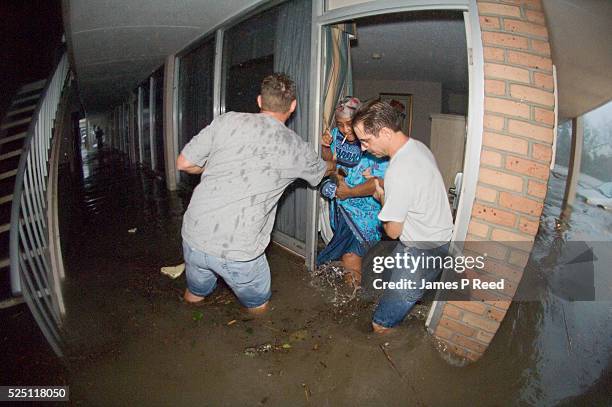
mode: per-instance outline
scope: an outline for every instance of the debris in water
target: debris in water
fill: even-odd
[[[301,341],[305,340],[308,335],[308,334],[307,330],[303,329],[293,332],[290,336],[289,339],[291,342]]]
[[[230,326],[236,323],[238,321],[235,319],[232,320],[227,323],[227,326]]]
[[[198,321],[202,319],[203,319],[204,314],[200,311],[194,311],[192,317],[192,318],[194,321]]]
[[[254,357],[261,354],[276,351],[284,351],[290,349],[291,345],[287,343],[282,345],[283,346],[275,345],[270,343],[266,343],[257,346],[245,348],[243,354],[250,357]]]
[[[308,387],[305,383],[302,383],[302,386],[304,389],[305,396],[307,401],[309,401],[311,394],[311,393]]]
[[[128,233],[132,234],[136,233],[137,229],[138,228],[131,228],[133,229],[128,229]]]
[[[161,269],[161,273],[166,275],[173,279],[177,278],[184,272],[185,268],[185,264],[183,263],[181,264],[176,266],[172,266],[162,267]]]
[[[417,303],[412,309],[408,316],[407,315],[407,319],[413,319],[415,318],[420,321],[425,321],[429,313],[430,307],[426,305],[421,303]]]
[[[400,378],[403,378],[403,376],[399,370],[398,369],[394,362],[391,358],[385,347],[385,345],[381,344],[379,347],[390,364],[393,370],[397,373]]]

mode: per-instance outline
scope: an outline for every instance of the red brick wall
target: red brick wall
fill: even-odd
[[[475,293],[472,301],[451,301],[444,303],[441,317],[435,326],[430,326],[435,336],[446,344],[449,350],[470,360],[476,360],[482,356],[500,326],[522,275],[537,230],[545,196],[552,150],[554,111],[552,64],[547,30],[540,0],[477,0],[482,34],[485,88],[483,142],[477,191],[467,235],[466,250],[475,255],[488,252],[485,270],[468,274],[482,279],[497,280],[503,276],[507,283],[504,290],[495,294],[497,300],[493,301],[490,295],[484,301],[478,301]],[[484,247],[482,241],[499,241],[494,250],[488,244]]]

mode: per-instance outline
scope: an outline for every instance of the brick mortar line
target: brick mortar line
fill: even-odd
[[[516,287],[515,294],[518,290],[518,285],[519,285],[524,273],[524,267],[523,270],[517,270],[518,274],[520,274],[519,280],[515,280],[508,277],[500,274],[496,274],[485,270],[478,273],[483,275],[483,277],[490,277],[491,280],[494,280],[502,278],[512,283]],[[500,294],[507,298],[503,291],[495,290],[490,290],[498,294]],[[477,301],[475,300],[469,300],[472,301]],[[478,314],[473,314],[476,315]]]
[[[493,33],[505,34],[510,35],[514,35],[532,40],[544,41],[548,41],[550,40],[549,36],[541,36],[536,34],[532,34],[518,31],[512,31],[503,27],[503,23],[506,21],[514,21],[528,24],[532,24],[535,26],[542,27],[546,28],[546,26],[526,20],[513,19],[512,17],[499,16],[500,28],[488,27],[483,27],[481,23],[481,31],[484,33],[488,32]],[[487,15],[481,17],[492,17]]]
[[[463,302],[461,301],[448,301],[447,300],[446,305],[455,308],[461,312],[469,312],[474,315],[477,316],[486,317],[486,311],[487,313],[490,309],[497,310],[493,306],[488,304],[483,301],[464,301],[467,302],[477,302],[483,305],[484,307],[484,313],[482,314],[477,314],[474,312],[467,309],[461,307],[455,304],[457,302]],[[448,318],[451,319],[453,318]],[[500,322],[502,321],[497,321]]]
[[[508,192],[519,193],[519,192],[499,186],[493,184],[489,184],[479,179],[477,185],[485,186],[486,187],[491,189],[495,189],[499,192]],[[500,171],[506,173],[509,175],[513,175],[518,176],[522,178],[521,176],[514,173],[508,173],[505,171]],[[501,170],[506,168],[496,168],[495,171]],[[488,205],[491,203],[484,203],[484,205]],[[491,168],[487,168],[485,169],[491,170]],[[531,178],[529,179],[533,179],[535,178]],[[540,182],[542,182],[541,179]],[[485,202],[487,201],[482,201]]]
[[[473,215],[471,216],[479,221],[486,224],[493,228],[501,226],[490,221],[488,221],[477,215]],[[478,202],[478,199],[475,200],[481,205],[489,207],[489,208],[501,210],[515,214],[514,212],[496,206],[492,203],[486,203]],[[514,222],[512,227],[516,229],[513,230],[518,230],[518,225],[519,219],[518,217]],[[490,237],[492,234],[492,229],[489,234],[489,241],[494,241]],[[478,237],[481,241],[485,239]],[[509,256],[505,255],[504,260]],[[497,259],[500,260],[502,259]]]
[[[506,113],[502,113],[488,110],[485,110],[485,114],[496,114],[500,117],[518,121],[523,123],[528,124],[539,127],[543,129],[553,131],[555,128],[544,123],[539,122],[532,119],[526,119],[520,116],[511,116]],[[520,137],[526,137],[530,140],[537,140],[536,143],[540,144],[551,145],[552,147],[552,141],[550,144],[546,141],[512,133],[508,130],[491,130],[494,132],[504,131],[513,136]],[[503,99],[502,97],[498,99]],[[503,100],[508,100],[507,98]]]
[[[485,55],[484,60],[485,64],[505,65],[516,68],[524,69],[538,73],[550,75],[552,78],[552,70],[548,70],[541,68],[534,68],[530,66],[526,65],[522,65],[518,64],[508,61],[508,56],[506,52],[504,52],[504,60],[493,59],[487,58]],[[522,52],[528,55],[545,59],[550,57],[549,55],[539,54],[535,54],[531,52],[523,51],[517,51]],[[510,49],[502,47],[496,47],[489,45],[485,45],[485,47],[493,48],[502,50],[507,51],[518,52],[513,49]]]
[[[451,340],[439,338],[437,339],[443,342],[446,342],[446,344],[452,346],[457,347],[463,350],[464,352],[471,353],[478,356],[478,355],[482,355],[485,353],[479,353],[475,351],[471,350],[468,349],[461,345],[456,343]],[[453,331],[453,335],[457,333]],[[461,355],[458,356],[466,358],[465,357]]]
[[[545,53],[538,51],[533,48],[532,43],[528,43],[528,48],[520,48],[512,47],[508,45],[504,45],[496,43],[485,42],[483,37],[481,38],[483,47],[503,48],[504,49],[517,52],[523,52],[531,54],[535,56],[546,58],[551,58],[551,53]],[[531,38],[523,37],[529,40],[535,40],[545,42],[549,42],[538,38]],[[516,35],[503,32],[499,32],[510,35]],[[489,32],[488,30],[483,32]]]
[[[522,14],[523,9],[525,9],[531,11],[538,11],[542,12],[544,10],[540,7],[541,8],[535,8],[528,3],[524,2],[517,4],[513,2],[498,1],[486,0],[477,0],[477,4],[490,4],[510,6],[518,8],[521,12]]]
[[[485,332],[490,333],[490,332],[476,326],[472,325],[464,321],[457,320],[453,318],[446,314],[442,314],[444,315],[442,316],[454,322],[461,323],[461,324],[476,330],[484,331]],[[458,334],[470,339],[474,338],[474,340],[481,343],[486,345],[486,344],[479,340],[474,336],[469,336],[462,334],[459,332],[453,331],[453,334]],[[502,323],[499,321],[497,321],[493,319],[487,318],[481,315],[470,313],[475,316],[483,319],[493,321],[499,325]],[[470,311],[466,311],[464,312],[468,312]],[[463,345],[458,345],[461,346]]]
[[[552,78],[552,70],[548,71],[540,68],[536,68],[526,65],[519,65],[512,63],[503,61],[495,60],[485,60],[485,64],[500,65],[513,68],[519,69],[523,69],[529,71],[530,75],[530,83],[522,82],[505,78],[496,77],[492,77],[489,75],[485,75],[485,79],[493,79],[507,81],[510,83],[513,83],[523,85],[529,85],[541,90],[546,91],[552,93],[553,91],[552,89],[544,88],[534,84],[532,80],[531,74],[536,73],[550,75]]]
[[[502,26],[504,21],[514,21],[528,24],[532,25],[536,27],[542,27],[546,29],[548,32],[548,28],[546,24],[530,20],[527,16],[522,16],[520,17],[504,15],[499,15],[500,21],[500,26]],[[531,35],[538,37],[540,36],[533,34],[532,34]],[[538,11],[536,10],[530,10],[533,11]],[[544,15],[543,11],[542,14]]]
[[[485,96],[488,97],[507,100],[522,103],[531,107],[543,108],[548,111],[554,112],[554,106],[539,104],[539,103],[520,98],[514,97],[508,94],[510,91],[510,86],[508,86],[504,95],[492,93],[487,93],[485,90]],[[547,90],[538,88],[533,89],[545,91],[554,96],[554,92],[551,91],[549,92]],[[542,124],[546,126],[549,126],[548,124],[537,121],[534,119],[529,119],[536,123]],[[485,80],[498,80],[500,79],[485,78]],[[530,86],[532,85],[527,85],[521,84],[524,86]],[[552,130],[553,126],[551,124],[550,127]],[[486,90],[486,84],[485,87]]]
[[[495,225],[495,228],[498,229],[505,231],[510,232],[517,234],[521,234],[526,236],[527,237],[533,237],[533,235],[524,233],[518,229],[514,229],[506,226],[500,225]],[[517,250],[522,251],[522,250],[510,245],[505,245],[503,246],[510,247],[511,247]],[[508,211],[514,211],[513,209],[507,208],[499,208],[501,209],[505,209]],[[526,240],[524,241],[519,241],[517,242],[524,243],[529,242]],[[476,218],[483,221],[484,222],[488,222],[478,218]],[[520,223],[520,219],[519,217],[518,223]],[[540,215],[536,217],[538,218],[542,215]]]
[[[489,133],[501,136],[515,138],[529,143],[545,145],[545,146],[552,147],[552,144],[547,144],[549,143],[543,141],[528,137],[519,135],[515,135],[504,130],[496,130],[487,128],[483,130]],[[491,146],[483,144],[483,148],[489,149],[489,150],[501,153],[515,154],[526,158],[531,158],[529,146],[528,147],[528,154],[523,154],[516,152],[502,149],[499,147]],[[540,161],[539,159],[534,161]],[[499,132],[504,132],[503,134]],[[545,164],[545,162],[540,162]]]
[[[541,164],[547,167],[551,163],[540,160],[536,159],[531,155],[526,156],[526,157],[516,153],[508,152],[508,154],[514,154],[514,158],[525,159],[525,158],[538,164]],[[513,158],[511,157],[505,157],[508,158]]]
[[[542,58],[550,58],[552,61],[551,55],[541,53],[537,51],[530,49],[522,49],[518,51],[514,49],[510,49],[509,47],[503,46],[496,44],[483,44],[484,49],[485,48],[491,48],[500,50],[516,52],[520,52],[531,56],[534,56]],[[505,58],[507,55],[504,55]],[[505,61],[506,58],[503,60]],[[507,63],[510,64],[510,62]],[[499,60],[494,60],[497,61]]]
[[[515,85],[529,86],[534,89],[539,90],[545,91],[549,93],[554,93],[554,90],[541,87],[532,82],[531,76],[530,78],[530,82],[522,82],[501,77],[488,75],[485,75],[484,80],[494,80],[506,82],[509,88],[510,85],[517,84]],[[504,64],[501,64],[509,67],[530,70],[531,68],[513,66]],[[529,74],[538,73],[543,73],[536,70],[531,70],[534,71]],[[553,106],[549,110],[553,111]]]
[[[499,202],[499,197],[495,202],[479,203],[484,206],[491,207],[489,208],[497,209],[517,215],[523,214],[528,215],[524,212],[517,212],[517,210],[510,208],[501,206]],[[505,229],[509,228],[511,229],[506,231],[520,231],[517,227],[513,227],[495,224],[489,221],[483,219],[479,217],[475,217],[480,222],[489,223],[494,224],[496,228]],[[537,218],[541,218],[541,213],[538,215],[529,215],[529,216]],[[518,193],[514,191],[515,194],[519,194],[522,197],[526,197]],[[518,218],[517,220],[515,223],[520,223]],[[477,202],[482,200],[476,198]],[[527,236],[534,237],[531,235],[527,234]],[[508,191],[500,191],[503,192],[510,192]],[[520,232],[524,235],[526,233]]]
[[[508,45],[504,45],[496,43],[485,42],[484,38],[481,38],[483,47],[494,47],[498,48],[501,47],[507,50],[515,51],[519,52],[523,52],[532,51],[530,53],[537,52],[532,48],[530,43],[528,43],[528,48],[521,48],[513,47]],[[535,56],[537,56],[550,58],[550,55],[540,53]],[[528,37],[520,36],[527,39],[533,39]],[[519,35],[515,34],[504,33],[510,35]],[[539,39],[535,40],[543,41]],[[483,31],[486,32],[488,31]]]
[[[552,147],[552,145],[549,146],[549,145],[541,143],[533,142],[534,143],[529,143],[528,147],[528,151],[529,157],[531,160],[544,165],[549,166],[551,161],[549,158],[549,160],[545,160],[539,159],[535,157],[534,156],[533,146],[536,144],[540,145],[544,145],[546,147]],[[552,156],[551,154],[551,158],[552,160]]]
[[[482,304],[485,308],[485,309],[483,314],[477,314],[467,309],[462,308],[456,305],[451,301],[447,301],[445,305],[455,308],[461,312],[467,312],[477,317],[480,317],[487,320],[491,320],[497,322],[501,324],[501,320],[500,322],[493,318],[490,318],[486,315],[491,309],[495,311],[500,311],[504,312],[508,310],[501,310],[491,305],[487,304],[483,301],[467,301],[470,302],[477,302]],[[479,342],[484,343],[482,340],[478,339],[474,336],[475,340]],[[448,319],[455,320],[451,317],[449,315],[445,315]],[[454,333],[462,335],[459,331]],[[469,336],[463,335],[467,338],[471,338]]]
[[[514,99],[506,97],[503,95],[493,95],[485,93],[485,97],[513,102],[520,103],[529,107],[529,118],[525,118],[524,116],[512,116],[508,113],[495,111],[496,110],[485,110],[483,113],[495,115],[498,117],[510,119],[540,127],[549,130],[554,130],[554,126],[535,119],[535,108],[543,108],[539,105],[533,105],[528,102],[522,101],[519,99]],[[483,129],[491,129],[494,131],[502,131],[501,130],[490,127],[485,127],[483,124]],[[547,143],[543,140],[540,140],[540,143]],[[504,126],[507,130],[502,130],[507,131],[508,126]],[[555,113],[552,110],[548,112]]]

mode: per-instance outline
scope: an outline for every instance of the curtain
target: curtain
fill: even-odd
[[[302,139],[307,140],[312,136],[309,127],[309,92],[310,80],[311,26],[312,4],[311,0],[294,0],[284,3],[279,9],[275,39],[274,62],[274,71],[287,73],[295,82],[297,90],[297,109],[287,123],[288,127],[295,131]],[[301,242],[305,242],[306,236],[306,200],[307,188],[305,182],[295,182],[287,189],[279,204],[275,225],[275,229]]]
[[[352,70],[350,52],[350,39],[355,38],[356,28],[355,24],[336,24],[338,25],[327,26],[324,30],[326,51],[325,76],[325,83],[323,99],[323,123],[325,129],[330,129],[334,127],[334,112],[339,99],[343,96],[349,95],[353,95]],[[319,208],[319,230],[324,241],[328,244],[333,235],[329,217],[329,202],[325,199],[321,197]]]
[[[214,63],[215,57],[215,41],[214,37],[180,58],[179,68],[178,99],[178,147],[179,151],[203,128],[212,122],[213,118]],[[180,171],[180,181],[193,189],[200,181],[200,176],[190,175]]]

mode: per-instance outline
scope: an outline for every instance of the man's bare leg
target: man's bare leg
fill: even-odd
[[[393,332],[396,329],[394,328],[388,328],[378,324],[374,322],[372,322],[372,328],[374,333],[381,334],[385,334]]]
[[[198,303],[204,300],[206,298],[194,294],[190,292],[191,291],[187,288],[186,287],[183,298],[186,303],[192,303],[190,304]]]
[[[251,314],[256,315],[260,315],[266,312],[268,307],[269,301],[266,301],[265,303],[257,307],[249,308],[247,308],[247,311]]]
[[[345,281],[349,284],[353,285],[357,287],[361,285],[361,274],[362,258],[354,253],[347,253],[342,256],[342,263],[347,273],[345,275]]]

